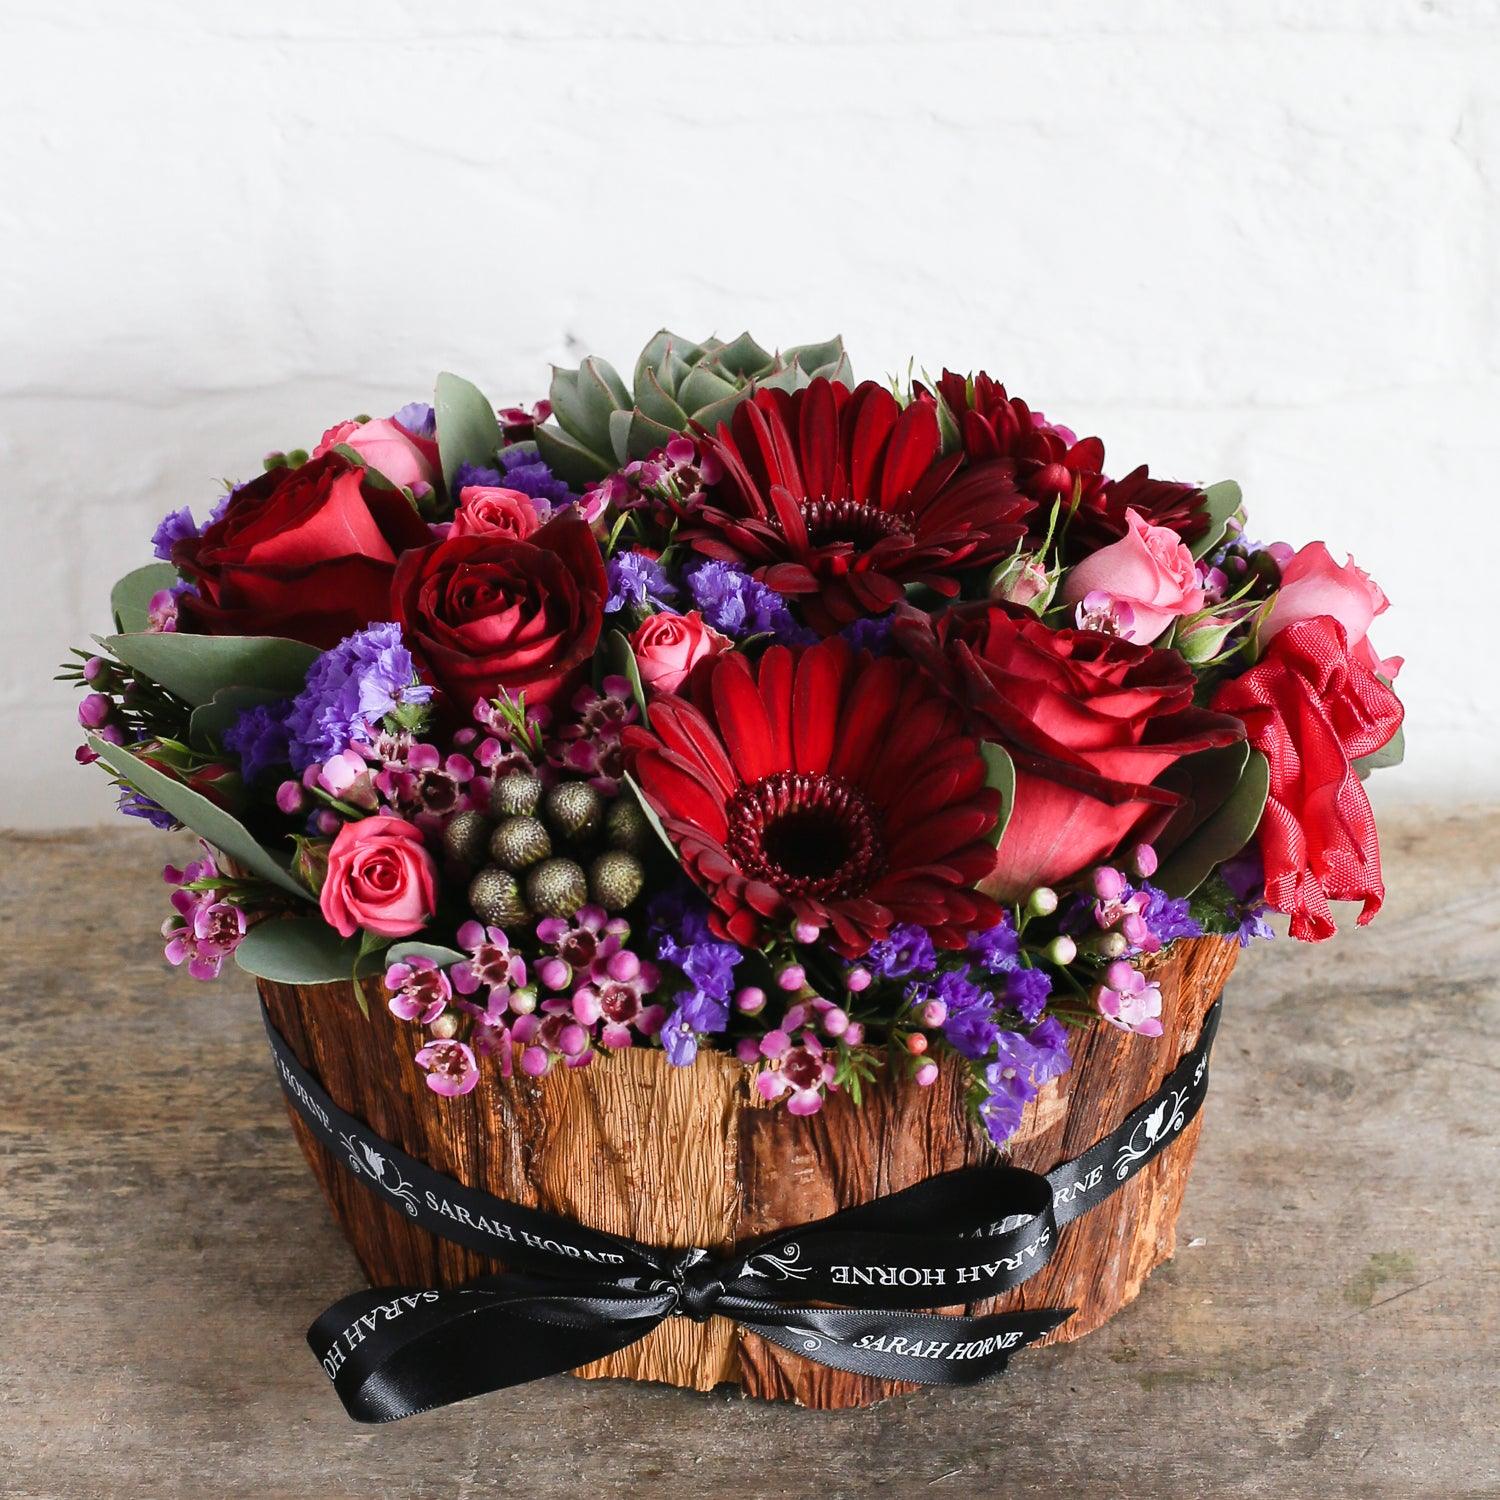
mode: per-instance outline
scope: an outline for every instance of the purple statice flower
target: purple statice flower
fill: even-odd
[[[1203,936],[1203,927],[1190,915],[1190,902],[1185,898],[1173,898],[1146,881],[1138,887],[1137,894],[1145,896],[1146,900],[1140,911],[1153,938],[1162,948],[1179,938],[1194,938]]]
[[[180,826],[178,820],[157,802],[132,787],[126,786],[121,789],[117,803],[118,811],[127,816],[140,818],[159,830],[170,831]]]
[[[1052,985],[1049,975],[1041,969],[1019,967],[1007,973],[1005,998],[1008,1006],[1019,1014],[1027,1024],[1036,1022],[1044,1009],[1051,993]]]
[[[1066,1071],[1070,1064],[1065,1028],[1054,1018],[1049,1018],[1026,1035],[1006,1030],[997,1035],[995,1058],[984,1068],[982,1078],[987,1093],[979,1107],[979,1115],[994,1145],[1003,1146],[1020,1125],[1025,1106],[1045,1084]]]
[[[491,488],[514,487],[507,484],[500,469],[486,467],[465,462],[459,465],[455,472],[451,487],[455,500],[463,490],[470,487]]]
[[[578,498],[539,456],[534,444],[523,443],[505,449],[499,456],[504,475],[497,483],[525,494],[535,501],[543,502],[554,509],[576,503]]]
[[[856,650],[865,650],[876,656],[888,655],[892,649],[892,633],[895,617],[894,612],[885,615],[862,618],[845,627],[839,634]]]
[[[436,437],[435,410],[431,404],[415,401],[404,405],[392,415],[392,420],[412,436],[430,439]]]
[[[936,968],[937,956],[931,939],[926,930],[915,924],[898,924],[892,927],[887,937],[872,944],[862,960],[862,966],[879,977],[891,979],[930,975]]]
[[[255,705],[243,711],[222,735],[224,748],[237,755],[240,761],[242,779],[246,784],[253,782],[268,770],[289,765],[289,738],[286,720],[293,706],[290,699]]]
[[[688,983],[672,997],[672,1006],[660,1034],[670,1062],[682,1067],[695,1060],[701,1035],[724,1032],[729,1022],[735,969],[745,955],[735,944],[717,939],[709,931],[704,904],[684,890],[670,890],[654,898],[648,907],[647,934],[655,939],[657,959],[678,969]]]
[[[168,864],[163,870],[163,880],[174,888],[170,900],[176,914],[165,921],[160,931],[167,940],[165,956],[175,967],[185,963],[192,978],[205,981],[217,978],[226,959],[235,951],[247,931],[245,915],[239,907],[221,899],[213,889],[196,891],[186,888],[199,882],[216,880],[219,872],[211,851],[204,845],[204,857],[180,869]]]
[[[606,566],[609,590],[604,609],[608,614],[630,608],[647,612],[672,611],[670,602],[677,597],[678,591],[658,561],[647,553],[629,550],[616,553]]]
[[[1234,937],[1241,948],[1248,947],[1255,938],[1274,939],[1275,931],[1265,919],[1263,862],[1258,846],[1251,844],[1242,852],[1222,865],[1219,872],[1233,899],[1225,914],[1232,925],[1229,935]]]
[[[688,588],[705,622],[715,629],[735,639],[753,635],[770,634],[781,644],[810,644],[818,640],[815,633],[795,620],[782,596],[734,565],[712,560],[697,564],[686,576]]]
[[[308,672],[306,688],[294,699],[287,721],[290,763],[299,772],[339,754],[351,744],[369,744],[378,736],[381,720],[399,708],[429,702],[433,689],[418,681],[411,655],[402,642],[399,625],[379,622],[355,633],[317,658]]]
[[[954,1049],[971,1060],[980,1060],[990,1052],[1000,1031],[995,1018],[996,996],[971,980],[969,969],[941,973],[934,981],[913,984],[908,989],[911,1006],[919,1009],[937,1000],[947,1012],[941,1024],[943,1036]]]
[[[969,933],[966,945],[967,950],[988,973],[995,974],[1012,971],[1018,967],[1019,937],[1008,913],[1003,913],[999,921],[987,931]]]
[[[167,514],[156,527],[151,540],[154,554],[160,560],[171,562],[173,548],[177,543],[198,538],[200,532],[189,507],[184,506]]]

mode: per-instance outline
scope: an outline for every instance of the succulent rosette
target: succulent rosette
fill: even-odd
[[[1368,921],[1384,898],[1378,839],[1364,778],[1401,758],[1399,662],[1370,640],[1389,601],[1351,558],[1248,539],[1238,487],[1108,473],[1102,440],[1077,435],[982,372],[911,383],[857,382],[841,340],[771,350],[749,337],[693,342],[663,331],[648,343],[627,380],[599,357],[555,373],[548,397],[498,409],[468,381],[441,375],[433,401],[327,425],[311,448],[277,451],[199,519],[179,503],[155,529],[155,557],[114,589],[115,633],[76,657],[83,762],[104,764],[130,817],[199,834],[204,856],[167,869],[166,959],[205,980],[226,966],[299,984],[357,980],[412,1030],[411,1067],[439,1100],[469,1093],[487,1068],[539,1077],[649,1047],[680,1068],[716,1048],[752,1070],[759,1095],[805,1116],[836,1092],[933,1084],[947,1067],[966,1070],[977,1123],[1002,1144],[1033,1097],[1068,1067],[1072,1031],[1104,1025],[1148,1041],[1162,1033],[1158,956],[1187,938],[1250,942],[1281,912],[1299,939],[1330,935],[1334,901],[1355,901]]]

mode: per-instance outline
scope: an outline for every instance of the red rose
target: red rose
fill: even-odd
[[[179,601],[179,628],[200,633],[289,637],[325,649],[386,614],[396,558],[401,551],[430,542],[430,530],[401,493],[379,488],[342,457],[331,453],[297,468],[275,468],[235,492],[223,516],[197,538],[177,543],[172,560],[197,587],[197,595],[184,594]]]
[[[516,698],[525,693],[528,706],[540,705],[577,684],[585,674],[601,629],[607,585],[601,552],[587,524],[576,512],[566,511],[524,540],[497,534],[455,536],[403,557],[394,576],[391,610],[409,645],[440,689],[464,708],[503,689]]]
[[[1050,629],[1027,611],[1014,615],[998,604],[977,604],[952,609],[934,622],[911,615],[897,623],[897,638],[967,709],[973,731],[1008,750],[1016,770],[1015,803],[990,875],[979,889],[1006,899],[1018,899],[1037,886],[1068,878],[1127,843],[1151,840],[1184,801],[1181,793],[1150,784],[1183,756],[1244,738],[1243,726],[1232,717],[1192,707],[1193,674],[1181,657],[1094,632]]]
[[[1300,620],[1277,632],[1257,666],[1218,689],[1213,706],[1242,718],[1251,744],[1266,756],[1270,771],[1268,799],[1258,834],[1265,870],[1267,903],[1290,917],[1292,937],[1318,941],[1336,932],[1329,899],[1362,901],[1361,926],[1380,909],[1384,896],[1377,834],[1368,798],[1350,762],[1386,746],[1401,725],[1404,711],[1394,692],[1351,654],[1344,625],[1327,615]]]

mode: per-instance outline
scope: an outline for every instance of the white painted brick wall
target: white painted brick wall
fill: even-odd
[[[264,449],[310,442],[333,419],[423,395],[438,367],[471,374],[498,399],[541,395],[548,363],[592,351],[627,360],[657,325],[788,342],[843,331],[864,375],[918,362],[986,367],[1050,413],[1106,438],[1114,466],[1244,482],[1258,534],[1349,547],[1397,601],[1376,639],[1406,656],[1412,754],[1386,797],[1466,796],[1499,788],[1490,634],[1497,544],[1500,8],[1493,0],[1082,0],[907,6],[876,0],[759,0],[753,5],[363,1],[72,0],[66,7],[0,0],[0,459],[6,647],[0,669],[7,751],[0,824],[88,823],[108,813],[103,778],[72,766],[71,697],[48,680],[64,647],[105,626],[108,583],[147,556],[148,532],[167,507],[210,504],[218,475],[248,476]]]

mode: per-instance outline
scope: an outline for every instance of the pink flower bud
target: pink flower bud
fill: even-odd
[[[83,728],[96,729],[107,723],[113,711],[114,706],[111,699],[104,694],[95,692],[86,695],[80,702],[77,713],[78,721]]]
[[[456,1036],[459,1026],[458,1018],[450,1011],[445,1011],[429,1023],[429,1031],[435,1037],[441,1039],[451,1039]]]
[[[635,979],[641,973],[641,964],[638,956],[628,950],[620,950],[609,957],[606,966],[609,976],[618,982],[627,983]]]
[[[937,1063],[930,1059],[926,1059],[915,1068],[914,1079],[919,1086],[928,1087],[932,1085],[937,1081],[939,1074],[939,1068]]]
[[[845,1034],[850,1024],[850,1019],[846,1011],[839,1007],[833,1005],[822,1014],[822,1028],[826,1035],[835,1038]]]
[[[924,1005],[921,1012],[921,1021],[924,1026],[930,1028],[940,1027],[947,1019],[948,1009],[946,1003],[940,1000],[931,1000]]]
[[[301,785],[297,780],[287,779],[280,784],[275,795],[276,805],[281,812],[288,815],[296,815],[305,809],[306,799]]]
[[[872,975],[867,969],[857,966],[849,970],[846,979],[846,987],[852,993],[859,993],[868,988],[872,981]]]
[[[588,1034],[582,1026],[570,1023],[559,1031],[557,1041],[558,1050],[566,1057],[576,1057],[583,1053],[588,1045]]]
[[[1130,946],[1141,947],[1150,939],[1150,929],[1143,917],[1138,912],[1129,912],[1122,921],[1120,931]]]
[[[755,1063],[759,1058],[759,1048],[754,1038],[741,1038],[735,1045],[735,1057],[743,1063]]]
[[[787,992],[794,992],[801,989],[806,983],[805,971],[801,965],[793,963],[784,966],[776,975],[776,980],[778,987]]]
[[[921,1032],[915,1032],[908,1035],[906,1045],[908,1052],[914,1055],[921,1055],[927,1051],[929,1044],[927,1036]]]
[[[1049,887],[1039,887],[1030,893],[1027,904],[1028,908],[1034,915],[1041,916],[1051,915],[1057,910],[1059,902],[1057,892]]]
[[[820,931],[817,925],[806,921],[798,921],[793,928],[793,936],[799,943],[808,944],[815,943],[818,939]]]
[[[1047,947],[1047,956],[1056,965],[1065,966],[1073,962],[1077,955],[1077,945],[1072,937],[1064,934],[1054,939]]]
[[[1129,989],[1137,981],[1137,972],[1132,965],[1124,961],[1117,961],[1110,964],[1105,973],[1105,982],[1111,988],[1117,990]]]
[[[550,1060],[548,1053],[543,1048],[536,1046],[528,1046],[523,1050],[520,1060],[521,1070],[529,1076],[540,1077],[547,1072]]]
[[[864,1024],[856,1021],[850,1021],[844,1033],[843,1040],[848,1047],[855,1047],[863,1044],[865,1033]]]
[[[568,987],[572,977],[571,966],[564,960],[558,957],[548,957],[541,960],[536,967],[536,973],[543,985],[550,989],[560,991]]]
[[[1155,873],[1158,867],[1158,859],[1154,848],[1148,844],[1141,844],[1133,851],[1131,861],[1132,867],[1137,876],[1144,879]]]
[[[761,988],[749,985],[739,990],[735,997],[735,1006],[743,1014],[751,1016],[759,1014],[765,1007],[768,998]]]
[[[1119,870],[1109,866],[1100,866],[1093,872],[1092,883],[1096,895],[1103,901],[1113,901],[1119,899],[1123,894],[1127,883]]]

